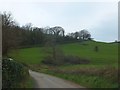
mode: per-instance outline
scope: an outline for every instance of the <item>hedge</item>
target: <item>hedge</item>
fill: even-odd
[[[2,62],[2,88],[16,88],[17,87],[18,88],[19,87],[19,83],[26,79],[27,79],[27,78],[29,74],[28,70],[24,65],[17,62],[13,60],[5,59],[3,59]]]

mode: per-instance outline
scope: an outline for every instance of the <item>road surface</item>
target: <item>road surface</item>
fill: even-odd
[[[35,81],[36,85],[35,83],[35,88],[85,88],[83,87],[82,87],[76,84],[69,81],[58,78],[53,76],[41,73],[36,72],[31,70],[29,70],[29,72],[31,76]]]

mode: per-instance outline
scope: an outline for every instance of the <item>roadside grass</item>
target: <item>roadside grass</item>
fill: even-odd
[[[74,82],[84,87],[89,88],[118,88],[118,83],[116,82],[117,83],[110,81],[112,80],[109,80],[103,77],[97,76],[87,75],[73,74],[69,74],[63,73],[65,74],[61,73],[49,72],[45,72],[48,74],[52,74],[51,75],[66,79],[67,80],[73,81]]]
[[[25,86],[26,84],[26,88],[33,88],[33,84],[34,85],[32,77],[30,77],[30,79],[26,82]]]
[[[72,81],[84,87],[91,88],[118,88],[118,69],[115,67],[105,66],[101,68],[100,66],[100,68],[92,67],[81,67],[79,66],[78,68],[78,66],[74,68],[71,66],[72,67],[67,66],[69,67],[66,66],[64,69],[63,66],[59,67],[55,66],[56,67],[51,66],[41,65],[40,67],[42,68],[40,69],[41,68],[35,69],[39,72],[45,73],[48,74],[62,78],[64,78],[64,79]]]
[[[17,88],[33,88],[34,86],[34,82],[32,77],[30,75],[27,80],[25,80],[20,83],[19,82],[19,87]]]

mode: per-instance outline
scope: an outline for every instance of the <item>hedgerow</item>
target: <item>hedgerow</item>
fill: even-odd
[[[29,75],[28,70],[25,66],[13,60],[5,59],[3,59],[2,62],[2,88],[13,88],[20,87],[19,84],[21,82],[26,79],[27,79],[28,75]]]

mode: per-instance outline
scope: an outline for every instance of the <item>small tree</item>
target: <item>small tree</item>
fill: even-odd
[[[95,46],[94,48],[95,52],[98,52],[99,50],[98,46]]]

